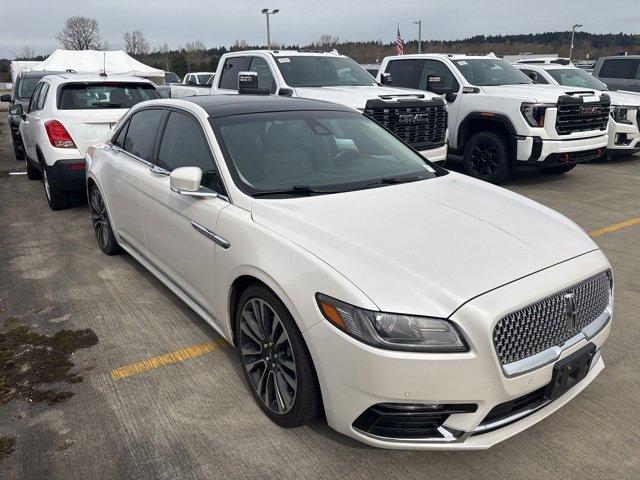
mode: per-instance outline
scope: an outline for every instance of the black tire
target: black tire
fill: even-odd
[[[563,174],[568,172],[575,168],[578,164],[571,164],[573,165],[569,165],[550,167],[543,169],[544,174],[545,173],[552,174]]]
[[[469,139],[464,148],[463,156],[465,173],[476,178],[495,184],[499,184],[507,180],[511,173],[511,165],[509,155],[509,149],[507,138],[499,132],[493,131],[483,131],[475,134]]]
[[[54,180],[50,178],[47,172],[47,168],[44,160],[40,159],[40,163],[42,170],[42,176],[45,195],[47,202],[51,209],[55,211],[67,209],[70,207],[70,200],[68,192],[60,189],[56,184]]]
[[[236,346],[246,381],[255,400],[263,411],[274,423],[284,428],[291,428],[306,425],[318,417],[322,410],[322,405],[316,376],[312,361],[302,336],[292,317],[280,299],[272,291],[261,285],[255,284],[246,288],[240,296],[235,321]],[[245,311],[254,312],[253,308],[256,304],[265,306],[262,321],[254,324],[263,334],[268,331],[273,332],[259,339],[255,335],[255,329],[250,330],[254,337],[245,333],[249,325]],[[269,388],[274,398],[270,402]],[[290,383],[294,376],[295,387]],[[283,329],[287,335],[283,341]],[[290,363],[294,361],[292,369]],[[276,315],[279,323],[275,320]]]
[[[33,164],[28,158],[24,161],[26,162],[26,166],[27,178],[30,180],[38,180],[42,179],[42,175],[40,171]]]
[[[89,203],[94,231],[98,245],[104,254],[111,256],[120,253],[121,249],[116,240],[108,215],[106,206],[99,190],[96,185],[92,185],[89,192]]]
[[[20,148],[18,146],[16,137],[12,132],[12,142],[15,156],[17,161],[20,161],[25,160],[25,156],[24,151]]]

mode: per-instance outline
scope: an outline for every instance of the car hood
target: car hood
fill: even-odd
[[[610,96],[612,105],[640,106],[640,93],[629,92],[625,91],[619,91],[609,91],[605,92]]]
[[[511,85],[489,86],[481,87],[484,92],[491,95],[502,96],[516,97],[521,100],[545,103],[557,103],[559,96],[567,94],[569,92],[574,92],[579,91],[584,92],[588,91],[598,95],[601,92],[590,89],[580,89],[572,87],[553,85],[521,84],[523,85]]]
[[[359,109],[364,109],[367,101],[371,99],[376,99],[382,96],[405,96],[418,95],[426,99],[431,99],[436,97],[436,95],[423,91],[410,89],[386,87],[387,86],[339,86],[337,87],[296,87],[295,90],[297,96],[304,98],[326,101],[348,106]]]
[[[383,311],[447,317],[465,302],[481,294],[538,271],[596,249],[596,245],[581,228],[560,214],[519,195],[460,174],[450,173],[442,177],[410,183],[344,193],[288,199],[253,200],[252,215],[255,222],[281,235],[312,253],[349,279]]]

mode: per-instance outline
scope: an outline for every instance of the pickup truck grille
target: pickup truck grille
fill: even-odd
[[[556,130],[559,135],[567,135],[576,132],[599,130],[602,131],[606,130],[609,118],[610,108],[610,102],[608,99],[597,102],[584,103],[580,102],[559,103],[556,124]]]
[[[417,150],[424,150],[442,146],[446,143],[447,114],[444,103],[437,99],[432,101],[420,100],[393,102],[387,102],[380,100],[371,100],[367,102],[364,113],[391,131],[406,143]]]
[[[608,307],[611,296],[611,271],[604,271],[578,284],[510,314],[501,319],[494,328],[493,340],[498,359],[502,365],[510,364],[536,354],[556,345],[561,345],[599,317]],[[566,294],[573,294],[575,301],[575,327],[570,329],[567,320],[567,302],[565,298]]]

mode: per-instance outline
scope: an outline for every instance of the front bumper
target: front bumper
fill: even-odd
[[[628,119],[629,123],[618,123],[610,119],[608,131],[609,138],[608,145],[608,153],[616,155],[621,155],[634,153],[640,150],[640,133],[637,121],[636,111],[632,111],[633,115],[630,115]]]
[[[443,145],[443,146],[427,150],[418,151],[419,153],[430,161],[435,163],[438,162],[442,162],[446,160],[447,156],[447,144]]]
[[[580,163],[591,160],[604,154],[609,141],[609,134],[604,134],[589,138],[566,140],[548,140],[537,137],[516,137],[516,165],[542,168],[552,166]]]
[[[416,449],[485,449],[518,433],[554,412],[591,383],[604,367],[603,359],[597,354],[586,377],[561,397],[529,414],[488,432],[483,431],[482,422],[494,407],[541,389],[551,382],[554,362],[517,376],[507,377],[502,371],[491,340],[494,324],[506,314],[567,287],[572,279],[589,277],[608,268],[610,264],[599,250],[549,268],[485,294],[467,303],[449,318],[464,332],[471,351],[463,353],[438,354],[391,351],[368,346],[346,335],[325,321],[319,322],[303,333],[313,358],[320,383],[327,420],[330,426],[340,432],[370,445],[387,448]],[[442,425],[451,435],[445,433],[442,438],[392,438],[370,435],[354,427],[355,420],[370,407],[382,403],[407,404],[477,404],[475,412],[451,414]],[[564,350],[558,360],[565,358],[591,342],[599,352],[610,331],[610,321],[592,339],[581,341]]]

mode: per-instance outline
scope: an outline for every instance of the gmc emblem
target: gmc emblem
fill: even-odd
[[[400,114],[399,117],[399,123],[405,124],[409,123],[413,123],[426,122],[428,117],[428,115],[423,113],[424,114]]]
[[[597,115],[602,113],[602,107],[598,106],[591,106],[587,107],[582,107],[580,111],[582,115]]]

